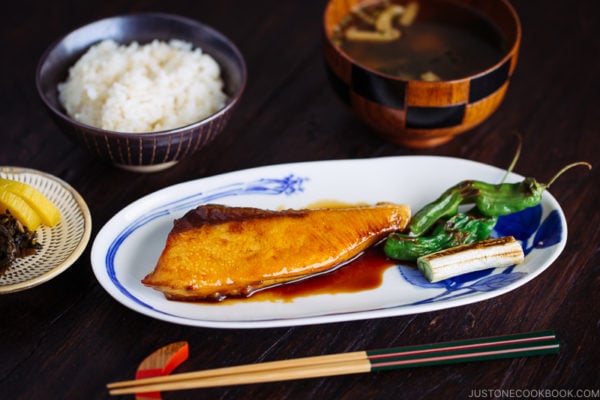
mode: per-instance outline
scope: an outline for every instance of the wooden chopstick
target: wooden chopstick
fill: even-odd
[[[329,355],[315,356],[286,360],[265,362],[261,363],[219,368],[171,375],[110,383],[106,387],[110,389],[132,386],[141,386],[151,384],[212,377],[217,376],[226,376],[251,372],[255,372],[296,367],[313,366],[313,365],[362,360],[367,360],[367,351],[356,351],[358,352],[341,353]]]
[[[440,343],[379,350],[354,352],[269,362],[208,370],[137,380],[112,383],[107,385],[110,395],[189,389],[279,381],[362,373],[431,365],[439,365],[463,362],[558,353],[560,346],[555,334],[547,331]]]

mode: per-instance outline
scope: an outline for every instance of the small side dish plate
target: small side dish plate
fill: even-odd
[[[0,177],[26,183],[38,189],[56,205],[61,214],[61,221],[53,227],[40,226],[37,230],[37,239],[42,248],[33,255],[21,258],[11,265],[4,273],[0,274],[0,295],[24,290],[34,287],[50,280],[69,268],[80,256],[85,249],[89,241],[91,233],[91,216],[87,205],[79,193],[63,180],[46,173],[31,169],[16,167],[0,167]]]
[[[399,263],[385,270],[382,283],[378,288],[352,293],[320,294],[298,297],[291,301],[226,301],[220,304],[190,303],[166,300],[162,293],[144,286],[140,280],[154,268],[174,220],[200,204],[212,203],[273,209],[302,208],[323,202],[366,203],[372,204],[383,201],[408,204],[415,211],[461,180],[474,179],[500,183],[505,174],[504,169],[468,160],[447,157],[409,156],[351,160],[335,160],[276,165],[233,172],[174,185],[145,196],[120,211],[100,230],[93,243],[91,257],[94,273],[105,290],[119,302],[137,312],[161,320],[185,325],[220,328],[259,328],[304,325],[396,316],[439,310],[490,299],[517,288],[532,280],[552,264],[564,248],[567,237],[566,221],[559,204],[549,192],[543,194],[541,205],[499,220],[493,236],[513,235],[520,241],[526,255],[525,261],[517,266],[478,272],[431,284],[412,266]],[[519,181],[524,177],[510,173],[506,182]]]

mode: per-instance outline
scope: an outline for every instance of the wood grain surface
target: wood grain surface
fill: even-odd
[[[387,143],[372,133],[344,107],[328,84],[322,57],[322,15],[326,1],[186,1],[180,0],[66,1],[48,2],[24,0],[5,3],[0,33],[2,56],[0,79],[1,106],[0,165],[29,167],[51,173],[70,183],[88,201],[93,221],[92,238],[116,212],[140,197],[172,184],[251,167],[298,161],[413,155],[433,155],[461,157],[502,167],[509,166],[515,148],[514,131],[522,134],[524,150],[515,172],[545,180],[566,163],[585,159],[594,165],[593,171],[573,170],[550,189],[563,207],[569,229],[566,249],[548,270],[526,285],[494,299],[451,309],[401,317],[288,328],[240,330],[207,329],[176,325],[149,318],[124,307],[105,292],[94,277],[90,262],[90,247],[71,268],[51,281],[29,290],[0,297],[0,397],[8,399],[108,399],[105,383],[132,378],[139,363],[149,354],[167,344],[183,340],[190,342],[190,356],[177,372],[298,357],[548,329],[555,330],[562,343],[560,355],[297,381],[164,393],[164,399],[416,399],[513,398],[516,390],[560,390],[600,395],[600,251],[599,175],[600,165],[600,3],[596,0],[562,1],[512,0],[524,27],[519,61],[504,101],[495,114],[481,126],[440,147],[424,150],[409,150]],[[38,58],[54,40],[83,24],[99,18],[136,11],[162,11],[193,17],[220,30],[237,44],[247,60],[249,79],[242,101],[225,131],[205,150],[163,172],[148,174],[129,173],[95,161],[62,135],[43,108],[35,90],[34,75]]]

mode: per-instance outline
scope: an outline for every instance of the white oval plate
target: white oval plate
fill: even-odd
[[[91,259],[95,275],[107,292],[124,305],[140,313],[165,321],[186,325],[221,328],[259,328],[303,325],[395,316],[438,310],[485,300],[502,294],[521,286],[541,273],[558,257],[566,244],[567,228],[564,215],[557,201],[548,192],[544,193],[541,206],[531,209],[524,215],[499,221],[496,236],[510,234],[521,240],[526,254],[525,262],[517,266],[467,275],[434,284],[428,283],[415,268],[399,265],[390,268],[385,272],[382,285],[376,289],[357,293],[307,296],[298,298],[291,302],[258,301],[212,304],[179,302],[166,300],[162,293],[142,285],[140,279],[153,270],[174,220],[199,204],[212,203],[273,209],[306,207],[319,201],[332,200],[350,203],[373,203],[384,201],[409,204],[414,211],[436,198],[446,189],[464,179],[477,179],[495,183],[500,182],[505,174],[503,169],[463,159],[442,157],[410,156],[354,160],[320,161],[260,167],[196,180],[171,186],[141,198],[117,213],[98,233],[92,246]],[[511,173],[506,182],[514,182],[523,178]]]
[[[40,226],[37,230],[37,240],[43,247],[34,254],[18,259],[4,273],[0,274],[0,294],[15,292],[31,288],[43,283],[57,276],[71,266],[80,256],[85,249],[91,234],[91,217],[87,205],[81,196],[68,184],[62,180],[52,175],[32,169],[16,167],[0,167],[0,177],[26,183],[38,189],[56,205],[61,214],[61,221],[53,227]]]

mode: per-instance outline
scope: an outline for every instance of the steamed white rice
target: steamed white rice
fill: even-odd
[[[224,92],[219,66],[214,59],[189,43],[178,40],[164,42],[156,40],[144,46],[134,42],[126,46],[107,39],[92,47],[71,67],[67,80],[58,86],[60,100],[69,115],[79,121],[103,129],[124,132],[149,132],[169,129],[191,124],[207,117],[224,107],[226,96]]]

